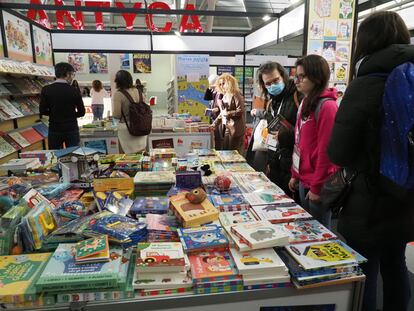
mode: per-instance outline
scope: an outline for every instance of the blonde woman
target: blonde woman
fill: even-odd
[[[217,83],[220,93],[223,94],[223,98],[217,101],[220,110],[220,114],[213,124],[215,126],[223,126],[224,133],[223,150],[238,150],[241,154],[243,151],[245,128],[245,106],[244,99],[239,90],[237,80],[232,75],[225,73],[218,78]]]

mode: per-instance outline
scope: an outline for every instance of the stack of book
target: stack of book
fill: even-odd
[[[290,279],[287,267],[277,254],[273,248],[248,251],[241,252],[233,248],[230,249],[230,250],[239,272],[243,278],[244,289],[250,289],[280,287],[280,284],[289,283]]]
[[[169,201],[168,197],[139,197],[135,199],[133,204],[129,212],[133,217],[137,218],[137,215],[156,214],[166,214],[169,209]]]
[[[165,293],[171,294],[192,291],[192,284],[191,279],[188,275],[189,264],[180,242],[175,243],[138,243],[137,248],[136,272],[133,283],[134,288],[140,290],[139,296],[148,296],[149,291],[153,295],[157,295]]]
[[[134,178],[135,190],[135,196],[165,196],[167,193],[175,183],[175,177],[174,172],[168,171],[152,171],[148,172],[137,172]]]
[[[211,224],[213,225],[209,225],[191,228],[179,228],[178,231],[179,236],[185,252],[188,253],[204,251],[224,251],[228,249],[229,242],[223,231],[223,228],[217,225]]]
[[[55,161],[55,157],[53,151],[49,150],[37,150],[33,151],[30,151],[22,152],[21,151],[20,156],[22,159],[31,158],[38,158],[42,165],[47,165],[51,164]]]
[[[154,161],[157,159],[169,159],[174,158],[176,157],[176,153],[174,149],[175,148],[165,148],[163,149],[152,149],[150,152],[150,156],[152,161]]]
[[[337,237],[334,233],[329,230],[316,220],[309,220],[305,221],[300,221],[285,223],[277,224],[273,225],[278,229],[286,233],[289,237],[289,244],[323,241],[337,239]]]
[[[147,225],[148,233],[148,242],[178,242],[179,239],[177,231],[178,224],[177,220],[175,216],[170,216],[165,214],[161,215],[157,214],[147,214],[145,220]]]
[[[13,159],[4,164],[0,165],[0,170],[7,171],[25,171],[29,169],[32,169],[37,168],[41,166],[39,159],[32,158],[30,159]]]
[[[75,247],[75,262],[78,264],[92,263],[99,262],[105,262],[109,261],[109,247],[108,236],[104,235],[104,236],[97,237],[85,240],[77,243]]]
[[[254,215],[249,211],[245,210],[246,211],[226,212],[221,212],[219,215],[219,219],[221,224],[225,230],[226,234],[228,237],[230,245],[236,247],[240,250],[240,249],[245,250],[249,250],[249,246],[245,243],[232,232],[231,227],[235,225],[240,223],[253,222],[257,221]]]
[[[130,176],[134,176],[137,172],[142,170],[142,163],[143,155],[141,154],[136,154],[132,155],[124,155],[120,157],[118,157],[115,161],[113,169],[115,170],[119,170],[125,172]]]
[[[224,194],[216,195],[209,195],[210,200],[217,209],[221,212],[226,212],[237,211],[248,210],[250,206],[248,202],[245,200],[243,195],[241,194],[230,194],[222,193]]]
[[[277,251],[280,257],[285,263],[288,268],[295,286],[299,288],[308,288],[322,286],[330,284],[339,284],[346,281],[359,280],[364,278],[362,271],[358,265],[367,260],[340,240],[331,240],[333,241],[305,243],[286,246],[285,249],[280,249]]]

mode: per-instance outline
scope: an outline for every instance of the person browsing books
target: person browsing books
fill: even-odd
[[[49,149],[61,149],[65,147],[77,146],[81,143],[77,118],[85,116],[85,107],[80,92],[70,85],[75,75],[74,68],[68,63],[58,63],[55,67],[56,82],[43,87],[41,91],[39,110],[41,115],[49,116],[49,124],[48,143]]]
[[[338,107],[336,103],[336,90],[327,88],[330,76],[329,66],[325,59],[317,55],[309,55],[299,59],[296,63],[296,71],[295,81],[297,89],[304,94],[304,98],[298,110],[298,114],[295,129],[295,144],[292,157],[292,177],[289,183],[289,187],[292,192],[299,190],[300,201],[303,207],[316,219],[329,228],[331,224],[331,210],[325,207],[320,200],[320,193],[323,183],[335,172],[337,168],[330,160],[327,154],[327,148]]]
[[[92,89],[90,93],[90,94],[92,98],[92,109],[94,120],[94,121],[103,119],[104,105],[104,98],[108,96],[108,94],[105,89],[104,89],[101,81],[99,80],[94,80],[92,83]]]
[[[212,123],[216,120],[220,113],[220,109],[218,103],[223,97],[218,88],[217,84],[217,80],[219,76],[215,74],[209,76],[208,80],[209,82],[209,86],[206,90],[204,97],[204,100],[210,101],[210,108],[207,108],[205,115],[210,116]],[[214,128],[215,150],[222,150],[223,139],[224,135],[224,131],[222,126],[217,126]]]

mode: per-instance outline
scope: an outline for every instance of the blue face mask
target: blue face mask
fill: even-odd
[[[282,81],[281,83],[275,83],[267,87],[266,88],[269,94],[273,95],[271,96],[276,96],[282,93],[285,87],[285,85]]]

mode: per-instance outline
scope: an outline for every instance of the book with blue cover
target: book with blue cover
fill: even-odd
[[[48,127],[43,123],[38,123],[34,125],[33,124],[33,128],[41,135],[45,138],[48,137]]]
[[[138,214],[142,215],[149,214],[164,214],[168,212],[169,206],[169,201],[168,197],[139,197],[135,199],[133,204],[130,210],[131,215],[135,215]]]
[[[210,195],[209,198],[210,200],[216,208],[222,212],[248,210],[250,206],[248,202],[247,202],[242,194],[235,194],[231,195],[227,194],[223,194],[219,195]]]
[[[182,244],[185,252],[193,252],[203,250],[203,251],[210,250],[223,250],[228,248],[229,242],[221,227],[216,225],[208,225],[204,226],[190,228],[180,228],[177,230]]]

